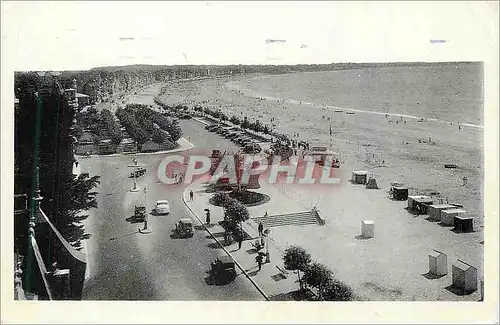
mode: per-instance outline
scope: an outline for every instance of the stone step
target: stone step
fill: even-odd
[[[321,224],[316,215],[316,214],[311,211],[303,212],[276,215],[272,215],[265,217],[256,217],[252,218],[256,223],[262,222],[263,226],[268,227],[274,227],[287,226],[300,225],[317,224]]]
[[[264,218],[258,218],[254,219],[258,222],[267,223],[275,222],[288,221],[312,221],[316,222],[317,218],[314,216],[311,215],[307,216],[298,216],[290,217]]]

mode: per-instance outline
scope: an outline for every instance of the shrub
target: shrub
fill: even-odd
[[[333,280],[326,285],[324,289],[323,295],[323,299],[327,301],[350,301],[354,299],[354,295],[351,288],[345,284],[337,280]]]
[[[173,142],[169,140],[165,140],[162,145],[164,150],[170,150],[174,149],[178,147],[178,144]]]
[[[245,190],[241,190],[243,191],[232,191],[229,195],[229,197],[233,198],[244,204],[253,204],[261,201],[265,199],[265,197],[263,194],[251,191]]]
[[[218,206],[225,207],[229,202],[230,198],[228,194],[224,192],[219,192],[213,195],[213,204]]]
[[[168,138],[168,133],[158,128],[155,128],[152,133],[152,141],[158,144],[163,144]]]

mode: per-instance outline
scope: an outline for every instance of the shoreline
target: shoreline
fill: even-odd
[[[305,105],[320,109],[324,108],[369,114],[379,115],[393,117],[399,117],[416,120],[425,119],[425,122],[435,122],[444,124],[457,125],[472,127],[477,129],[484,130],[484,125],[473,124],[466,122],[460,122],[448,121],[440,119],[423,116],[419,116],[400,113],[388,113],[370,110],[365,108],[353,108],[330,105],[325,105],[289,98],[281,98],[258,93],[249,88],[241,87],[233,81],[229,81],[224,84],[224,86],[233,91],[238,91],[247,97],[256,99],[263,98],[266,100],[291,104]],[[250,80],[255,80],[263,76],[258,76],[247,79]],[[266,75],[265,77],[281,76],[279,75]]]

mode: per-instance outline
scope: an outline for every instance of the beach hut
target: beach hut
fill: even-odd
[[[357,184],[363,184],[363,185],[367,183],[368,173],[367,171],[353,171],[352,174],[352,183]]]
[[[477,269],[471,265],[461,260],[457,259],[457,263],[452,265],[452,286],[460,290],[465,293],[471,293],[477,290]]]
[[[422,214],[427,214],[427,208],[428,206],[433,204],[434,203],[432,198],[428,196],[421,195],[419,196],[408,196],[408,209],[414,211],[419,211],[421,215]]]
[[[452,226],[454,225],[455,217],[466,213],[466,211],[462,209],[451,209],[449,210],[445,210],[441,211],[441,222],[443,225]]]
[[[394,200],[403,201],[408,199],[408,188],[401,186],[396,186],[392,187],[392,195]]]
[[[448,273],[447,266],[447,255],[439,251],[434,249],[429,255],[429,273],[438,276],[442,276],[447,274]]]
[[[463,215],[458,214],[460,215],[454,217],[454,227],[455,225],[454,231],[459,232],[465,232],[463,233],[469,232],[473,232],[473,219],[474,218]]]
[[[374,222],[370,220],[364,220],[366,221],[362,221],[361,227],[362,237],[365,238],[370,238],[374,237]]]
[[[378,186],[376,180],[373,178],[369,178],[367,183],[365,187],[367,188],[365,189],[378,189]]]
[[[448,204],[434,204],[428,206],[429,218],[429,220],[436,221],[441,221],[441,211],[446,210],[455,209],[456,207],[452,205]]]

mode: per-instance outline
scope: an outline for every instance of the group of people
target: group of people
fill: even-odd
[[[184,180],[184,174],[182,173],[179,174],[175,173],[173,174],[176,185],[177,184],[178,184],[182,183]]]

